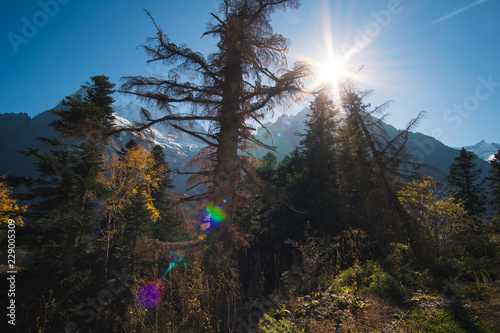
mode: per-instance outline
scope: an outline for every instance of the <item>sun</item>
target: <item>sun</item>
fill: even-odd
[[[346,61],[345,57],[341,56],[337,56],[326,63],[319,64],[318,69],[317,69],[320,82],[324,83],[328,83],[338,85],[343,78],[344,78],[350,75],[346,68]]]

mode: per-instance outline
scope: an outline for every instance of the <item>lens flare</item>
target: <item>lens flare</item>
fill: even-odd
[[[161,302],[164,297],[166,289],[162,283],[160,279],[151,279],[146,281],[141,288],[137,296],[137,300],[141,306],[145,309],[149,309],[155,307]]]
[[[172,260],[174,264],[181,266],[179,267],[183,267],[186,265],[186,261],[185,258],[180,255],[176,252],[171,252],[170,254],[171,260]]]
[[[208,229],[208,231],[219,226],[226,218],[226,213],[222,210],[222,206],[218,205],[208,204],[201,214],[200,220],[201,224],[205,226],[205,229]]]
[[[206,209],[207,214],[210,216],[210,221],[213,223],[218,224],[222,223],[225,219],[226,218],[225,214],[222,210],[222,207],[209,204]]]
[[[183,268],[186,262],[185,258],[180,255],[176,252],[171,252],[170,255],[172,261],[169,266],[166,270],[162,275],[160,279],[152,279],[146,280],[137,295],[137,300],[140,305],[145,309],[149,309],[158,305],[162,300],[164,298],[166,289],[161,280],[177,265]]]
[[[285,123],[285,127],[290,127],[291,123],[292,122],[288,121]]]
[[[172,262],[167,269],[163,274],[161,277],[163,279],[168,273],[175,265],[175,264],[176,263]]]

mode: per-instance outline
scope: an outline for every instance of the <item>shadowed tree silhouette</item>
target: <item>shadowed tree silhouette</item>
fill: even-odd
[[[302,79],[308,75],[309,69],[305,63],[296,63],[292,70],[288,69],[286,57],[287,49],[287,39],[281,35],[273,32],[270,22],[270,15],[278,9],[297,8],[300,1],[292,0],[232,0],[221,1],[219,15],[213,14],[213,19],[204,35],[212,35],[218,39],[218,50],[206,58],[186,46],[172,43],[150,16],[157,29],[156,37],[149,39],[149,44],[142,47],[150,57],[149,62],[159,62],[171,67],[168,77],[125,77],[121,90],[159,108],[165,113],[164,117],[153,119],[146,109],[142,110],[143,122],[121,131],[143,131],[158,123],[162,123],[199,139],[208,145],[188,165],[193,171],[177,172],[191,175],[188,184],[192,187],[205,186],[204,193],[186,198],[182,200],[201,200],[208,199],[209,203],[222,208],[226,227],[230,227],[236,198],[235,188],[243,172],[252,172],[250,158],[241,154],[249,145],[254,144],[270,148],[252,137],[250,120],[259,123],[270,110],[278,104],[290,100],[303,90]],[[188,122],[197,120],[209,122],[209,133],[200,133],[191,129]],[[184,113],[174,113],[175,107],[180,105],[191,107]]]
[[[369,111],[370,105],[366,105],[362,102],[372,91],[357,92],[351,87],[345,87],[342,98],[343,106],[349,121],[355,121],[366,144],[372,160],[373,174],[373,180],[376,185],[369,197],[376,203],[374,206],[376,210],[383,213],[375,227],[375,236],[381,243],[388,242],[393,236],[407,237],[416,244],[420,243],[415,221],[406,211],[397,196],[397,191],[399,187],[412,177],[418,176],[411,155],[407,154],[405,146],[409,139],[409,132],[418,122],[422,114],[410,121],[406,128],[392,139],[389,138],[383,126],[383,117],[379,119],[372,115],[382,112],[390,103],[385,103]]]
[[[456,202],[462,202],[469,216],[478,217],[487,210],[485,207],[486,199],[483,193],[483,182],[478,182],[481,174],[481,169],[477,169],[477,162],[475,162],[476,157],[474,153],[470,152],[463,148],[460,151],[459,156],[455,157],[454,161],[449,168],[449,174],[446,179],[452,188],[452,193]]]

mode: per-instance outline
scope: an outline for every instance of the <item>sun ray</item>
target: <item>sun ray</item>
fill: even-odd
[[[309,63],[313,74],[306,86],[307,91],[311,94],[320,89],[326,89],[330,91],[334,100],[341,106],[341,96],[342,84],[350,80],[355,76],[356,82],[364,82],[363,76],[357,75],[363,66],[355,65],[351,64],[351,58],[359,52],[356,44],[346,49],[341,47],[334,33],[343,27],[337,20],[332,20],[330,7],[330,3],[326,1],[321,3],[321,11],[323,12],[321,24],[322,45],[312,53],[304,54],[293,49],[289,49],[289,56],[298,60],[304,61]],[[333,22],[337,22],[338,27],[333,27]]]

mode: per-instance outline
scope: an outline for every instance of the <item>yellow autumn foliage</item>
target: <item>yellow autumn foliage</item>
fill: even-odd
[[[9,219],[13,219],[18,226],[23,226],[23,222],[22,215],[27,211],[27,205],[19,207],[15,199],[12,199],[12,193],[11,189],[7,187],[4,183],[0,181],[0,224],[8,224]]]
[[[132,203],[133,196],[139,193],[146,199],[147,203],[146,207],[150,214],[151,220],[153,221],[159,218],[160,214],[154,205],[154,200],[151,195],[159,186],[166,172],[165,168],[155,166],[155,162],[149,151],[141,146],[130,148],[127,152],[121,159],[116,156],[109,157],[107,164],[106,171],[100,174],[98,180],[109,192],[109,196],[105,198],[102,202],[104,213],[110,216],[117,217],[123,209]]]
[[[452,237],[472,228],[472,222],[467,216],[466,211],[461,203],[457,203],[450,197],[443,194],[437,181],[430,177],[425,176],[420,181],[413,181],[399,191],[398,196],[400,201],[412,217],[418,222],[420,229],[426,238],[432,239],[441,249]]]

